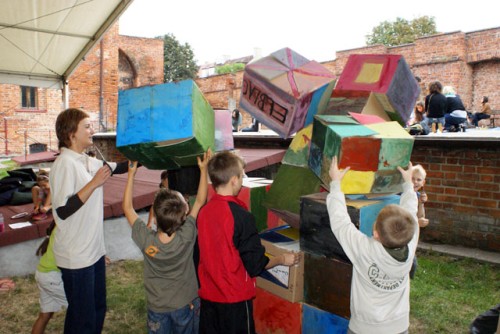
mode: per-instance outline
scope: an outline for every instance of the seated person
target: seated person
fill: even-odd
[[[454,132],[465,131],[465,125],[467,121],[467,113],[464,106],[462,101],[459,96],[455,92],[454,88],[450,86],[445,86],[443,89],[443,94],[445,95],[447,102],[447,107],[445,115],[445,124],[444,129],[450,132]]]
[[[477,127],[478,126],[478,122],[483,119],[487,119],[491,117],[492,111],[492,110],[488,102],[489,102],[489,98],[486,96],[484,96],[481,103],[481,112],[477,112],[471,115],[469,120],[472,124],[473,125]]]
[[[260,129],[260,122],[255,118],[253,118],[252,125],[251,125],[248,127],[242,129],[241,131],[244,132],[258,132]]]
[[[34,207],[33,214],[33,219],[38,220],[46,218],[46,213],[51,210],[51,194],[49,180],[49,173],[43,170],[40,170],[36,179],[37,184],[31,188]]]

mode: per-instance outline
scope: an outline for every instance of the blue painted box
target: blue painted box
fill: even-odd
[[[129,159],[138,161],[150,169],[175,169],[185,166],[196,165],[196,156],[201,154],[210,147],[214,147],[215,122],[214,111],[193,80],[186,80],[180,82],[141,87],[120,91],[119,95],[116,139],[117,143],[117,149]]]
[[[309,305],[304,303],[302,306],[302,334],[346,334],[348,329],[349,324],[349,320],[328,312]]]

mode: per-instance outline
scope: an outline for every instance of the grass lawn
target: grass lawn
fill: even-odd
[[[477,315],[487,310],[500,302],[500,268],[494,265],[476,262],[470,259],[459,259],[426,251],[418,252],[419,265],[411,290],[411,322],[410,333],[468,333],[468,326]],[[122,334],[127,333],[145,333],[146,311],[144,292],[142,281],[142,261],[129,261],[113,262],[107,269],[108,310],[105,324],[104,333]],[[34,278],[32,275],[25,277],[15,277],[16,289],[0,295],[0,333],[29,333],[39,311],[38,300],[38,292]],[[58,312],[49,324],[46,333],[62,333],[65,312]]]

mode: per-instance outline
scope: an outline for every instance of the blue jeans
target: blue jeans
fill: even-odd
[[[105,259],[103,255],[95,264],[88,267],[77,269],[72,269],[60,268],[66,296],[68,303],[68,307],[66,313],[64,329],[64,334],[97,334],[102,332],[106,310],[106,289],[105,266]]]
[[[478,122],[483,119],[487,119],[491,117],[490,115],[482,113],[476,113],[472,115],[472,122],[474,126],[478,126]]]
[[[192,303],[174,311],[162,313],[158,313],[148,310],[147,320],[148,334],[167,334],[171,333],[180,334],[198,334],[199,328],[200,298],[195,298]]]

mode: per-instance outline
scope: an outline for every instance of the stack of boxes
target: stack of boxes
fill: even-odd
[[[257,280],[257,296],[253,306],[257,333],[346,333],[350,315],[350,290],[352,266],[332,232],[325,202],[330,181],[328,173],[333,156],[337,156],[340,168],[351,167],[340,185],[347,198],[348,211],[352,221],[361,232],[371,237],[373,223],[379,211],[386,205],[399,202],[402,179],[396,167],[408,165],[414,141],[401,126],[408,120],[419,92],[419,87],[403,57],[396,55],[355,55],[350,57],[337,83],[333,74],[321,65],[285,48],[246,66],[244,75],[240,108],[283,137],[295,135],[274,180],[246,178],[238,196],[255,216],[258,232],[269,256],[278,256],[284,252],[295,251],[302,253],[299,266],[289,267],[279,266],[264,272]],[[120,92],[117,131],[117,148],[130,160],[137,160],[150,169],[179,170],[172,176],[181,175],[178,186],[189,186],[176,189],[191,196],[196,193],[199,177],[196,158],[210,147],[214,150],[231,149],[233,144],[227,134],[229,127],[229,112],[216,115],[193,80],[131,89]],[[210,186],[209,198],[214,194]]]
[[[419,94],[419,87],[403,57],[391,55],[358,55],[350,57],[327,103],[322,103],[302,121],[290,122],[304,125],[299,129],[291,127],[277,132],[284,137],[291,135],[290,128],[297,131],[263,204],[278,215],[291,226],[261,232],[262,242],[271,256],[294,249],[302,253],[302,261],[299,267],[281,268],[266,271],[257,281],[258,290],[254,310],[257,332],[262,333],[346,333],[350,316],[350,296],[352,265],[331,230],[326,204],[330,179],[328,171],[333,157],[337,157],[340,168],[350,167],[341,184],[342,191],[346,194],[348,211],[352,221],[362,233],[372,237],[373,223],[380,210],[388,204],[398,203],[403,181],[397,167],[408,165],[413,146],[413,139],[402,127],[408,119]],[[267,77],[258,77],[259,95],[272,96],[283,81],[265,81]],[[242,103],[242,108],[273,129],[272,122],[267,115],[258,112],[253,105],[247,110],[248,103]],[[265,68],[271,57],[278,58],[276,53],[267,58],[261,68]],[[251,68],[248,81],[256,80]],[[280,54],[294,52],[287,49],[276,52]],[[287,102],[291,105],[301,104],[298,100]],[[309,95],[314,96],[320,94],[310,90]],[[253,68],[260,68],[257,60]],[[242,91],[242,101],[246,98]]]

